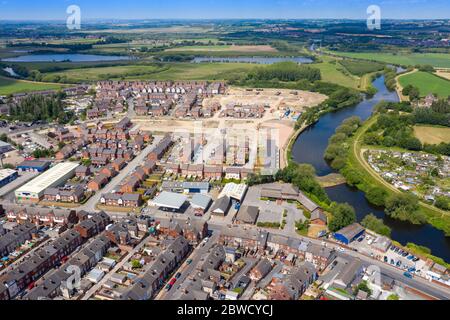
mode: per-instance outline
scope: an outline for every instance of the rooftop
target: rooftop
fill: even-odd
[[[187,200],[187,196],[181,194],[162,191],[158,196],[153,199],[153,204],[156,206],[179,210]]]

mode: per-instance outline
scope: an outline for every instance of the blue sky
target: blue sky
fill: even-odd
[[[66,20],[66,7],[72,4],[80,5],[83,19],[183,19],[260,18],[284,18],[288,19],[319,18],[339,18],[366,19],[366,8],[371,4],[379,5],[382,10],[382,18],[417,19],[450,18],[450,0],[0,0],[0,20]]]

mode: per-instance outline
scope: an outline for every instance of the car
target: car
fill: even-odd
[[[410,254],[408,252],[404,252],[402,255],[404,257],[406,257]]]
[[[341,252],[345,252],[345,249],[341,247],[340,247],[337,249]]]
[[[171,279],[169,283],[172,287],[176,282],[177,280],[177,277],[176,279],[175,277]]]
[[[167,284],[165,288],[167,291],[171,289],[172,287],[173,286],[169,283],[170,284]]]
[[[364,238],[360,238],[356,241],[361,242],[365,239]]]
[[[409,260],[411,260],[415,257],[413,255],[409,255],[407,258]]]
[[[191,259],[189,259],[185,262],[189,265],[194,261]]]
[[[416,262],[420,260],[420,258],[416,257],[411,261]]]
[[[413,278],[413,275],[409,272],[404,272],[404,274],[403,275],[408,278],[411,279]]]
[[[386,256],[384,256],[384,262],[387,263],[388,261],[388,257]]]
[[[179,272],[175,275],[176,280],[177,279],[179,279],[180,278],[182,274]]]

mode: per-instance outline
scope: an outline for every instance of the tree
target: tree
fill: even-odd
[[[387,192],[383,189],[379,187],[374,186],[370,186],[365,195],[368,201],[373,204],[377,206],[384,206],[385,204],[385,200],[387,196]]]
[[[391,229],[387,226],[384,224],[382,219],[378,219],[375,215],[371,214],[369,214],[362,220],[361,225],[381,235],[385,236],[390,237],[391,233]]]
[[[435,203],[434,205],[438,208],[449,211],[450,209],[450,199],[444,196],[439,196],[437,197],[436,198]]]
[[[331,220],[329,224],[329,228],[333,233],[355,222],[356,220],[356,215],[355,211],[353,207],[347,203],[334,203],[331,208],[332,216]]]
[[[354,293],[355,295],[359,292],[357,291],[363,291],[367,293],[368,293],[369,297],[372,293],[372,291],[369,287],[367,281],[363,280],[364,281],[361,281],[355,289]]]
[[[388,300],[399,300],[399,296],[396,294],[392,294],[388,296],[387,299]]]
[[[404,221],[408,221],[414,224],[422,224],[426,222],[426,218],[423,213],[419,211],[419,202],[417,197],[411,194],[405,194],[393,194],[389,196],[386,200],[386,212],[390,217]]]

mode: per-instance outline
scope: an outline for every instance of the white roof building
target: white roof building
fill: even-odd
[[[15,194],[18,200],[24,200],[39,199],[43,196],[44,192],[47,188],[59,186],[69,179],[75,175],[75,169],[80,165],[76,163],[66,162],[58,164],[47,171],[43,173],[31,181],[27,183],[15,191]]]
[[[246,184],[227,183],[220,194],[218,198],[222,198],[223,196],[227,196],[236,200],[240,202],[242,202],[243,199],[247,191],[248,187]]]

